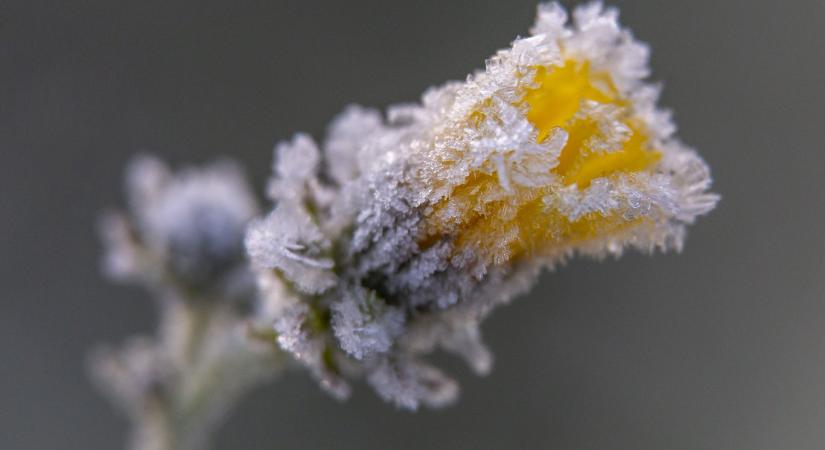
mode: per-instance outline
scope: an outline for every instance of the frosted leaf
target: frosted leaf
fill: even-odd
[[[368,376],[369,383],[383,399],[405,409],[416,410],[420,404],[432,407],[442,407],[456,400],[458,393],[458,386],[455,381],[447,377],[437,369],[423,363],[402,358],[398,360],[383,360]]]
[[[257,220],[250,225],[246,239],[246,247],[250,258],[255,266],[279,270],[302,291],[310,293],[320,293],[333,286],[337,279],[331,270],[334,266],[332,259],[327,256],[330,244],[306,212],[299,208],[284,203],[263,219]]]
[[[312,375],[326,391],[336,398],[345,400],[350,394],[350,387],[330,364],[334,363],[330,358],[329,346],[324,331],[326,325],[323,318],[319,316],[318,311],[303,300],[300,294],[291,291],[279,277],[269,272],[260,272],[259,285],[261,292],[261,300],[257,317],[258,326],[264,326],[259,322],[268,323],[274,332],[278,346],[290,354],[307,367]]]
[[[339,399],[346,399],[350,394],[350,386],[329,367],[327,344],[322,336],[317,336],[318,330],[313,330],[313,322],[319,320],[313,316],[314,312],[305,304],[295,303],[283,310],[281,315],[274,322],[273,327],[278,336],[278,344],[286,351],[290,353],[307,366],[313,376],[327,392]]]
[[[368,137],[381,130],[383,126],[381,115],[377,110],[365,108],[357,105],[350,105],[332,122],[328,129],[326,142],[324,146],[328,169],[331,175],[340,185],[357,177],[360,173],[359,162],[364,144]]]
[[[112,401],[129,413],[137,413],[142,406],[143,399],[147,396],[163,396],[162,388],[167,379],[173,375],[169,369],[169,365],[164,359],[163,353],[152,339],[140,337],[129,340],[121,349],[99,348],[90,357],[90,367],[92,374],[103,390],[108,393]]]
[[[530,31],[532,35],[545,35],[553,41],[569,37],[571,31],[565,27],[568,17],[566,10],[559,3],[554,2],[550,3],[543,3],[538,6],[536,21]]]
[[[357,286],[343,290],[341,299],[332,305],[332,324],[335,335],[344,351],[359,360],[389,351],[394,339],[402,332],[404,317],[403,312],[397,308],[389,306],[372,291]]]
[[[316,174],[320,159],[320,153],[314,140],[308,135],[298,132],[291,141],[281,143],[276,146],[274,172],[276,176],[271,180],[268,191],[271,198],[299,203],[303,201],[308,189],[308,185]]]
[[[667,169],[672,170],[674,175],[672,183],[680,187],[678,191],[678,219],[691,224],[697,216],[705,214],[712,210],[720,198],[718,194],[708,192],[712,181],[710,175],[710,171],[706,163],[692,150],[683,148],[677,143],[676,150],[666,156],[662,165]]]
[[[493,359],[492,355],[481,339],[478,321],[471,320],[464,323],[454,324],[451,332],[444,340],[443,344],[444,348],[463,357],[470,367],[479,375],[485,375],[489,373],[492,367]]]
[[[294,136],[292,141],[279,144],[276,148],[276,160],[275,171],[278,176],[283,179],[300,180],[305,180],[314,174],[319,163],[319,152],[317,146],[312,138],[308,135],[299,133]]]
[[[131,208],[136,211],[143,210],[150,203],[163,195],[164,188],[173,175],[170,169],[164,162],[153,156],[144,154],[133,157],[128,166],[126,176],[126,185]]]
[[[144,270],[141,252],[128,219],[122,214],[114,212],[109,212],[102,217],[99,224],[99,230],[106,250],[103,262],[103,270],[106,275],[116,280],[126,281],[140,279],[144,274]]]
[[[280,346],[285,350],[293,354],[299,359],[310,361],[319,359],[322,348],[320,343],[312,339],[305,325],[307,317],[309,314],[309,307],[301,303],[296,303],[290,307],[283,309],[273,323],[273,327],[277,334],[277,339]]]

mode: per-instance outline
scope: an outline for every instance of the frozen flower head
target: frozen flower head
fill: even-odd
[[[244,266],[243,237],[246,225],[258,212],[254,196],[239,168],[228,160],[201,168],[188,168],[173,174],[164,163],[154,157],[140,156],[131,161],[127,174],[127,192],[131,209],[130,215],[114,214],[105,219],[103,230],[108,246],[106,269],[112,275],[124,278],[147,277],[174,278],[175,282],[192,287],[204,287],[216,281],[223,281],[226,276]]]
[[[686,225],[715,206],[717,196],[708,192],[711,176],[702,158],[673,137],[675,128],[667,111],[657,108],[658,88],[648,83],[648,48],[619,26],[617,11],[595,2],[575,9],[571,21],[562,7],[555,3],[540,6],[530,37],[518,39],[488,60],[485,68],[466,79],[426,91],[420,104],[390,107],[385,121],[377,111],[352,106],[333,122],[322,150],[304,134],[276,149],[276,174],[269,190],[277,208],[250,228],[246,242],[279,336],[324,382],[340,384],[344,373],[363,373],[381,396],[405,408],[448,403],[457,393],[457,385],[421,358],[438,347],[462,355],[479,374],[489,370],[492,358],[480,340],[479,323],[492,308],[531,286],[541,268],[551,268],[571,255],[618,255],[629,246],[646,252],[682,248]]]

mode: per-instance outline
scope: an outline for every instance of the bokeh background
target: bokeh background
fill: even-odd
[[[340,404],[324,395],[303,371],[295,371],[249,396],[217,436],[216,449],[726,449],[825,449],[825,143],[825,1],[718,0],[619,1],[623,22],[652,47],[654,78],[665,81],[663,105],[674,108],[682,139],[699,149],[712,168],[722,203],[693,227],[682,255],[627,255],[619,261],[576,261],[543,279],[532,293],[495,313],[483,330],[497,358],[493,374],[478,379],[457,361],[439,357],[463,384],[461,402],[443,411],[400,412],[381,402],[362,384],[348,403]],[[0,4],[0,425],[0,449],[109,449],[121,447],[127,424],[88,382],[83,363],[89,347],[153,329],[154,306],[144,291],[108,284],[98,273],[100,249],[93,226],[100,210],[122,203],[121,172],[131,153],[148,150],[179,164],[230,155],[242,160],[257,186],[264,186],[274,143],[302,129],[320,137],[328,121],[349,102],[382,107],[398,101],[414,101],[426,87],[462,77],[531,26],[536,1],[249,1],[5,1]]]

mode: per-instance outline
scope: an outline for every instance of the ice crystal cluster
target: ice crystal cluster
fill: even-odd
[[[353,105],[331,123],[321,146],[302,133],[276,147],[274,173],[267,190],[276,207],[265,217],[254,221],[246,235],[246,246],[278,344],[304,364],[336,397],[348,396],[347,377],[363,375],[381,397],[403,408],[443,405],[456,398],[457,384],[423,357],[438,348],[460,355],[480,375],[490,370],[492,356],[480,339],[479,324],[490,311],[531,286],[542,268],[552,268],[576,253],[600,258],[634,248],[647,252],[682,248],[686,226],[714,207],[718,196],[707,192],[711,182],[706,164],[694,151],[676,140],[669,113],[656,107],[659,88],[648,83],[648,48],[617,23],[617,11],[594,3],[574,9],[571,21],[562,7],[554,3],[540,6],[530,37],[519,39],[487,61],[485,70],[425,92],[420,103],[391,106],[386,113]]]
[[[675,138],[670,114],[656,105],[660,88],[648,82],[648,48],[618,24],[618,12],[595,2],[575,9],[570,20],[561,5],[541,4],[529,37],[518,39],[489,59],[484,70],[425,92],[419,103],[395,105],[386,112],[351,105],[334,120],[320,145],[304,133],[276,146],[272,177],[266,190],[274,208],[263,215],[240,170],[229,161],[173,173],[155,158],[138,158],[126,177],[131,212],[109,215],[102,232],[107,245],[106,272],[118,279],[143,283],[160,298],[162,324],[157,336],[133,340],[122,350],[100,351],[93,364],[102,383],[136,421],[138,449],[192,448],[227,402],[279,366],[282,354],[289,354],[338,399],[349,396],[351,379],[363,378],[385,400],[406,409],[447,405],[457,397],[458,384],[426,360],[436,349],[455,353],[480,375],[490,371],[493,357],[481,340],[480,323],[496,307],[528,289],[543,269],[552,269],[575,254],[600,258],[634,248],[644,252],[681,249],[687,226],[717,203],[707,166],[698,155]]]

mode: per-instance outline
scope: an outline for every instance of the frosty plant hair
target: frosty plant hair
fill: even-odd
[[[285,358],[305,367],[333,397],[350,396],[349,380],[363,376],[381,398],[403,409],[446,406],[457,398],[458,384],[427,361],[426,355],[439,348],[460,356],[480,375],[490,371],[493,357],[481,340],[480,323],[495,308],[530,288],[543,268],[552,269],[575,254],[600,258],[632,248],[647,252],[682,248],[686,226],[713,208],[719,197],[709,192],[711,181],[705,161],[675,138],[670,114],[656,106],[659,87],[648,83],[648,48],[618,25],[618,11],[595,2],[575,9],[569,21],[565,9],[555,3],[540,6],[529,37],[516,40],[463,82],[451,82],[425,92],[420,103],[391,106],[386,113],[351,105],[333,121],[321,146],[305,133],[277,145],[267,194],[275,206],[262,217],[239,170],[229,163],[172,174],[158,160],[141,159],[132,164],[128,180],[132,214],[110,217],[103,228],[108,246],[107,272],[122,278],[141,281],[160,294],[164,319],[160,334],[95,358],[96,371],[138,423],[138,444],[150,438],[173,446],[139,444],[137,448],[180,448],[202,443],[206,420],[244,388],[277,368]],[[222,376],[201,387],[197,372],[204,363]],[[197,406],[187,406],[187,388],[199,393]],[[159,424],[147,432],[145,423]]]

